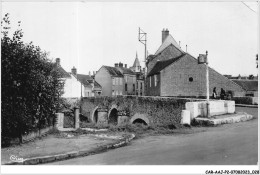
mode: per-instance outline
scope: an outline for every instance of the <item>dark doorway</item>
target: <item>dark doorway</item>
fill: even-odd
[[[97,124],[98,118],[98,110],[95,110],[93,119],[95,124],[96,122]]]
[[[108,122],[109,124],[113,124],[116,125],[117,123],[118,117],[117,113],[117,109],[113,108],[115,109],[112,109],[108,117],[109,118]]]

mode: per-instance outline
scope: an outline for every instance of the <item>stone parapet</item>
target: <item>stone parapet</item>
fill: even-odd
[[[235,102],[233,101],[217,100],[213,100],[209,102],[209,106],[210,116],[223,115],[223,114],[234,113],[235,111]],[[198,116],[203,117],[207,117],[207,102],[205,101],[200,101],[198,102],[187,102],[185,105],[186,110],[188,110],[190,111],[191,119],[198,117]]]

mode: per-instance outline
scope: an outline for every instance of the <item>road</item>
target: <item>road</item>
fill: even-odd
[[[143,138],[134,140],[127,146],[119,148],[103,153],[90,156],[72,159],[58,162],[49,163],[55,165],[256,165],[258,160],[258,118],[249,121],[232,124],[228,124],[216,127],[206,127],[202,130],[199,128],[201,132],[197,132],[190,134],[163,136],[150,136]],[[258,108],[249,108],[237,107],[235,111],[244,111],[257,117]]]

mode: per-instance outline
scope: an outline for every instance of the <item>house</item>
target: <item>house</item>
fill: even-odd
[[[124,95],[124,76],[117,68],[108,66],[102,66],[97,72],[95,76],[95,78],[96,82],[100,84],[102,86],[102,90],[101,95],[104,96],[105,96]]]
[[[227,75],[223,75],[229,79],[234,80],[258,80],[258,76],[255,76],[251,74],[252,75],[246,76],[241,76],[240,74],[237,76]]]
[[[144,74],[141,68],[137,55],[134,63],[132,67],[128,68],[127,65],[120,62],[114,64],[114,67],[106,66],[102,66],[97,72],[95,76],[95,80],[102,86],[102,93],[101,95],[105,96],[126,95],[144,95]]]
[[[198,64],[198,60],[194,57],[188,53],[184,52],[178,44],[170,34],[167,29],[162,31],[162,43],[161,45],[154,55],[149,55],[147,59],[146,65],[147,65],[146,95],[153,96],[196,96],[194,97],[202,96],[206,96],[206,65],[202,64]],[[230,91],[235,96],[240,96],[245,93],[244,89],[235,83],[219,73],[213,69],[209,67],[209,76],[210,96],[212,93],[215,86],[218,94],[220,94],[220,89],[222,88],[226,91]]]
[[[62,76],[62,80],[64,83],[64,92],[62,96],[62,97],[67,98],[78,98],[83,97],[96,96],[100,95],[102,91],[102,88],[97,82],[96,83],[94,78],[88,75],[81,74],[77,74],[77,70],[74,66],[71,70],[71,72],[67,72],[61,67],[60,62],[60,58],[57,58],[56,61],[56,66],[58,70],[61,74]]]
[[[84,86],[84,93],[83,91],[84,95],[82,96],[86,97],[89,97],[100,96],[102,91],[102,88],[100,84],[96,82],[94,78],[90,75],[78,74],[76,76],[79,82],[81,82]]]
[[[258,96],[258,80],[251,80],[237,79],[233,79],[235,80],[231,80],[243,88],[246,92],[245,91],[245,96],[259,97]]]
[[[136,76],[135,72],[134,72],[129,68],[127,68],[127,64],[126,63],[124,68],[123,65],[123,63],[119,62],[120,63],[115,63],[115,68],[121,72],[123,74],[124,78],[124,93],[122,94],[127,95],[136,95]]]

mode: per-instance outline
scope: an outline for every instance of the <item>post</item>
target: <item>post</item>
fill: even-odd
[[[206,93],[207,97],[207,116],[209,119],[210,115],[210,110],[209,95],[209,77],[208,64],[208,60],[207,55],[208,57],[208,51],[206,51],[206,91],[207,95]]]
[[[80,123],[79,112],[79,108],[77,107],[74,108],[75,122],[75,129],[78,129],[80,127]]]
[[[61,130],[64,126],[64,114],[62,113],[56,113],[57,120],[56,123],[56,127],[57,129],[61,128]]]

